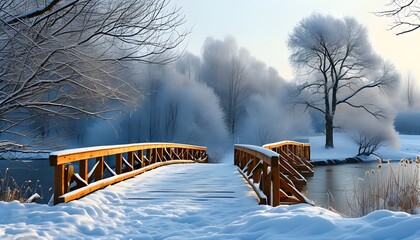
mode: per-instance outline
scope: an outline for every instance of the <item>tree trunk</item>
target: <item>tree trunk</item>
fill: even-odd
[[[325,148],[334,148],[333,137],[333,122],[330,118],[326,117],[325,127],[326,133],[326,137]]]

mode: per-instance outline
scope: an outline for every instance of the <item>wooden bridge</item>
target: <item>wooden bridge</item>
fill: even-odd
[[[200,163],[207,163],[208,157],[205,147],[181,144],[167,143],[148,143],[144,144],[137,144],[119,145],[73,149],[50,153],[50,165],[54,167],[54,204],[63,203],[80,198],[107,186],[127,179],[150,170],[163,166],[173,164]],[[262,147],[250,145],[235,145],[233,162],[237,166],[239,171],[255,192],[260,204],[268,204],[274,206],[281,204],[305,203],[312,203],[300,192],[306,184],[305,176],[313,175],[313,167],[310,161],[310,148],[309,144],[287,141],[266,145]],[[227,195],[232,191],[226,191],[222,187],[215,192]],[[202,176],[211,182],[212,175],[207,173]],[[184,189],[178,191],[200,193],[200,190],[190,190]],[[205,183],[201,187],[203,193],[208,191]],[[156,189],[157,192],[165,190]],[[189,189],[188,184],[184,187]],[[222,186],[227,184],[221,183]]]

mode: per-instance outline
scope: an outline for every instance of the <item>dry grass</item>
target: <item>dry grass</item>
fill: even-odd
[[[418,156],[415,162],[407,159],[402,159],[397,167],[393,166],[389,163],[383,164],[382,160],[378,159],[379,162],[378,169],[366,172],[364,178],[360,178],[353,182],[353,189],[346,196],[348,210],[347,214],[351,216],[363,216],[376,210],[385,209],[393,211],[403,211],[412,214],[416,214],[419,208],[419,189],[420,159]]]
[[[20,187],[17,183],[13,177],[11,176],[10,169],[7,168],[4,173],[0,172],[0,201],[4,201],[8,202],[17,200],[22,203],[30,201],[30,202],[35,201],[40,197],[37,193],[39,185],[40,187],[38,180],[35,184],[30,181],[25,181]]]

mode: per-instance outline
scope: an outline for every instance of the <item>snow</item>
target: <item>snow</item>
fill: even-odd
[[[133,147],[147,146],[154,145],[164,145],[169,143],[161,142],[155,142],[151,143],[147,142],[149,143],[141,143],[127,144],[113,145],[97,146],[78,148],[56,151],[52,152],[48,155],[53,156],[57,156],[68,155],[81,152],[86,152],[103,150],[107,150],[116,148]],[[195,147],[200,147],[198,146],[192,145],[188,145],[188,146]],[[172,143],[175,144],[179,144],[177,143]],[[180,144],[183,145],[185,144]]]
[[[26,204],[0,202],[0,239],[7,239],[135,239],[420,239],[420,215],[411,215],[399,212],[377,211],[361,218],[347,218],[325,209],[304,204],[289,206],[272,207],[258,204],[254,193],[242,178],[233,164],[186,164],[166,166],[150,171],[118,184],[113,185],[89,195],[79,200],[53,206],[32,203]]]
[[[311,147],[311,160],[315,161],[336,160],[343,160],[347,158],[351,158],[356,156],[358,151],[358,146],[353,142],[349,136],[343,133],[335,133],[334,138],[334,149],[325,149],[325,135],[307,137]],[[419,155],[420,155],[420,135],[399,135],[399,146],[396,150],[389,146],[381,146],[375,153],[376,155],[384,160],[399,160],[403,158],[407,158],[412,159]],[[363,159],[365,160],[376,160],[376,156],[372,155],[370,156]]]
[[[248,148],[252,150],[263,154],[269,157],[278,157],[279,155],[279,154],[271,150],[261,147],[253,145],[241,144],[235,144],[235,146],[241,147]]]

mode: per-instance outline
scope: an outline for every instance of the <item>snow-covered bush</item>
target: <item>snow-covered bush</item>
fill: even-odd
[[[359,128],[358,130],[354,130],[353,132],[349,134],[354,142],[358,145],[358,151],[357,156],[369,156],[377,151],[379,147],[390,143],[395,138],[397,133],[391,129],[391,131],[387,131],[387,129],[373,128]]]

